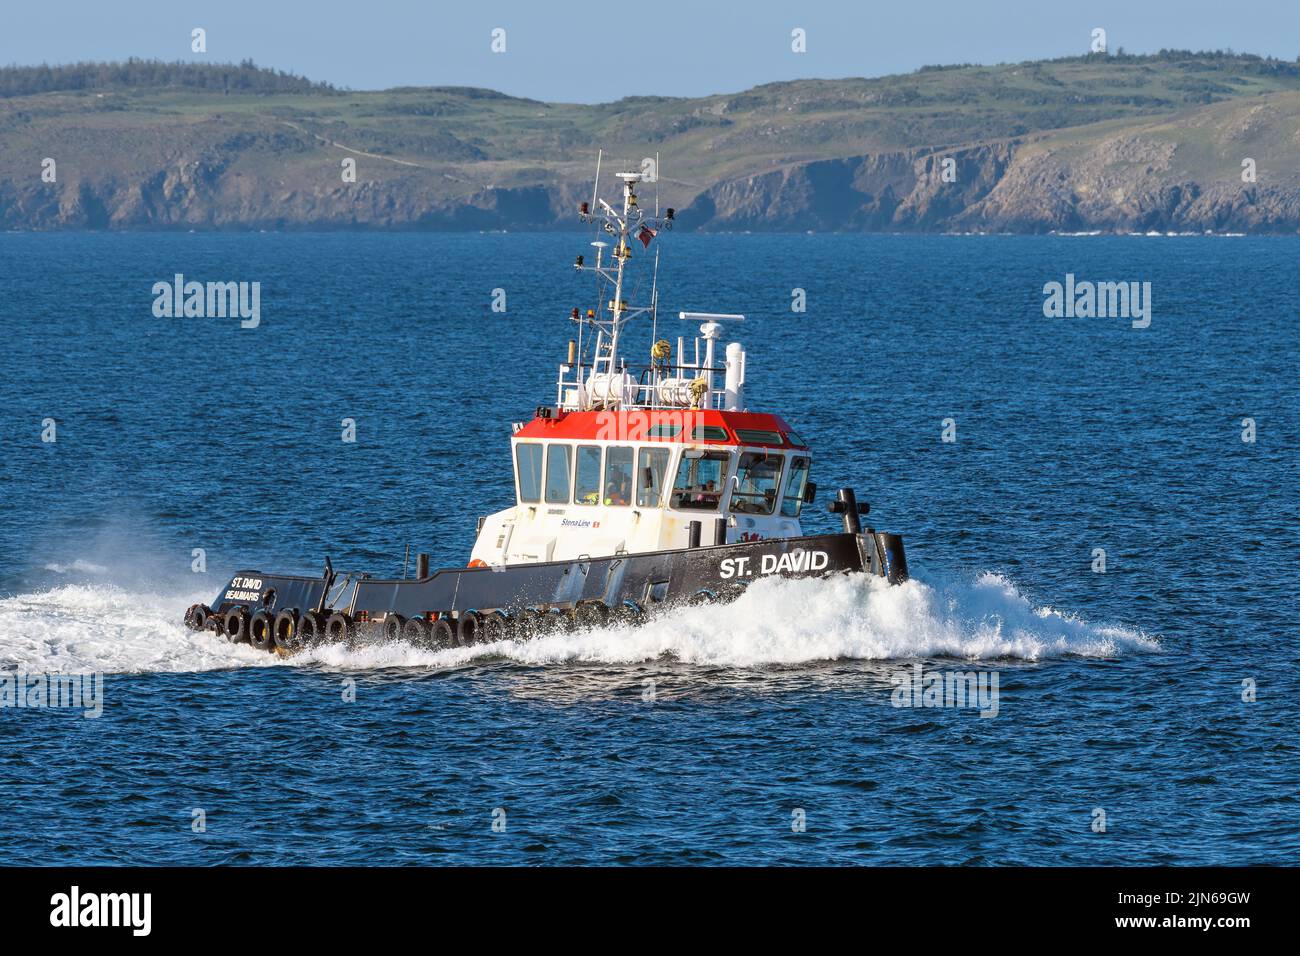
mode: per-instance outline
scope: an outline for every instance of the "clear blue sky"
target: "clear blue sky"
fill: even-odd
[[[1016,61],[1088,52],[1092,28],[1106,28],[1110,48],[1149,53],[1164,47],[1200,49],[1225,48],[1294,60],[1300,53],[1300,0],[889,0],[758,0],[723,2],[704,0],[596,0],[582,4],[558,0],[405,0],[204,0],[36,0],[8,0],[0,27],[0,64],[128,58],[199,59],[189,51],[191,27],[207,29],[209,61],[247,59],[361,90],[403,85],[473,85],[551,101],[600,102],[634,94],[691,95],[742,90],[764,82],[802,77],[879,76],[933,63]],[[797,26],[808,31],[807,53],[790,50],[790,31]],[[490,33],[495,26],[507,30],[505,54],[490,52]]]

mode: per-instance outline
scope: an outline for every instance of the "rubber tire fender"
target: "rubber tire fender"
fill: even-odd
[[[301,646],[307,648],[318,646],[325,642],[325,617],[322,613],[315,610],[309,610],[301,615],[297,623],[296,636]]]
[[[542,609],[535,623],[534,630],[536,634],[544,636],[563,632],[569,630],[570,620],[566,612],[558,608]]]
[[[249,638],[248,632],[249,616],[245,608],[236,606],[225,613],[223,623],[223,630],[227,640],[231,643],[238,644],[247,642]]]
[[[574,617],[575,623],[579,629],[589,629],[603,627],[609,622],[610,610],[604,602],[599,600],[582,602],[574,609]]]
[[[185,623],[191,630],[202,631],[206,628],[208,620],[211,616],[211,611],[206,604],[195,604],[188,609],[185,616]]]
[[[643,607],[635,601],[625,600],[611,612],[611,618],[615,623],[633,626],[643,623],[646,618],[646,613]]]
[[[450,621],[445,618],[439,618],[432,626],[430,637],[430,644],[432,648],[438,650],[451,648],[455,645],[456,633]]]
[[[302,636],[300,629],[300,619],[295,609],[284,609],[276,614],[272,626],[272,631],[274,647],[288,652],[298,651],[303,645]]]
[[[517,637],[523,640],[528,640],[535,636],[539,633],[539,627],[542,613],[537,607],[525,607],[514,618],[514,630]]]
[[[493,611],[484,616],[481,629],[481,639],[483,643],[493,643],[507,639],[510,628],[510,618],[501,611]]]
[[[429,646],[430,630],[429,622],[421,618],[410,618],[403,623],[401,635],[403,640],[416,648],[425,648]]]
[[[272,652],[275,646],[273,620],[273,614],[265,609],[260,609],[249,617],[248,625],[249,643],[256,649],[268,652]]]
[[[397,641],[401,640],[406,622],[406,618],[399,614],[391,613],[385,616],[382,627],[383,637],[385,641]]]
[[[325,625],[325,636],[327,641],[333,643],[350,643],[354,637],[356,632],[355,622],[345,613],[337,611],[329,615]]]
[[[482,637],[482,630],[483,618],[476,610],[469,610],[462,614],[457,621],[457,642],[459,646],[468,646],[478,642]]]

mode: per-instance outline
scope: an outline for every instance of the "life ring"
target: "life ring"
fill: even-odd
[[[486,562],[481,559],[473,559],[468,563],[467,567],[471,569],[478,568],[484,568],[489,566]]]
[[[272,614],[265,609],[260,609],[249,618],[248,626],[249,642],[256,649],[264,651],[271,651],[275,646]]]
[[[245,643],[248,639],[248,615],[244,607],[235,607],[227,611],[224,616],[224,632],[227,640],[231,643]]]
[[[482,617],[477,611],[469,610],[460,615],[457,622],[457,643],[462,646],[466,646],[476,643],[481,636],[482,630]]]

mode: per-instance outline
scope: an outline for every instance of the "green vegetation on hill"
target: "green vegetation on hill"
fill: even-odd
[[[687,98],[640,96],[596,105],[550,104],[476,88],[402,88],[377,92],[346,91],[251,64],[127,63],[0,68],[0,224],[8,228],[274,227],[547,228],[566,223],[572,202],[587,189],[597,146],[611,163],[639,164],[644,156],[661,156],[661,199],[680,208],[683,227],[861,229],[1296,228],[1300,63],[1225,52],[1170,51],[1148,56],[1096,55],[992,66],[926,67],[906,75],[771,83],[742,92]],[[58,183],[40,180],[42,156],[58,161]],[[339,163],[350,156],[357,162],[357,182],[343,182]],[[941,180],[936,169],[944,157],[956,160],[956,180]],[[1258,163],[1258,185],[1240,180],[1245,157]]]
[[[224,94],[332,92],[334,88],[326,83],[315,83],[303,77],[258,67],[250,59],[237,64],[207,64],[150,60],[132,58],[124,62],[108,63],[83,62],[65,65],[16,66],[0,67],[0,98],[54,92],[85,91],[99,92],[133,90],[190,89],[220,92]]]

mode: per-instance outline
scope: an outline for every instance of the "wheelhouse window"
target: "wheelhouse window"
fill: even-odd
[[[550,444],[547,450],[546,485],[545,499],[547,503],[566,504],[570,501],[570,463],[571,447],[565,444]]]
[[[531,443],[521,443],[516,446],[516,462],[520,502],[540,502],[541,496],[543,450],[541,444]]]
[[[601,448],[597,446],[582,445],[577,448],[575,475],[574,503],[581,505],[597,505],[600,500],[601,478]]]
[[[673,423],[658,423],[649,427],[646,433],[647,439],[663,439],[667,440],[675,438],[682,431],[682,425]]]
[[[667,469],[669,457],[669,449],[642,448],[638,455],[637,502],[638,507],[658,507],[662,502],[664,480]]]
[[[736,428],[736,435],[741,442],[749,444],[781,446],[783,442],[780,432],[769,430]]]
[[[675,509],[715,511],[719,508],[729,455],[724,452],[706,452],[687,450],[682,454],[671,497],[671,507]]]
[[[796,518],[800,516],[809,470],[809,458],[797,456],[791,460],[790,472],[785,495],[782,501],[781,514],[786,517]]]
[[[692,431],[690,440],[699,442],[702,441],[728,441],[728,434],[726,429],[720,426],[706,425],[698,425]]]
[[[606,455],[605,470],[604,504],[611,506],[625,506],[631,504],[632,487],[633,451],[632,447],[608,447]]]
[[[738,484],[732,494],[730,507],[733,512],[764,515],[771,515],[775,508],[783,461],[783,455],[749,452],[741,455],[737,472]]]

